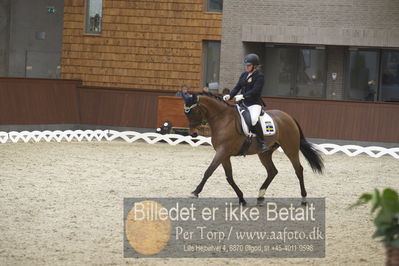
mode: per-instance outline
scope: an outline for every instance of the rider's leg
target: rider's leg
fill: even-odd
[[[250,112],[252,128],[251,131],[256,134],[256,137],[260,145],[260,148],[262,153],[268,151],[269,149],[266,145],[264,141],[263,132],[259,119],[259,115],[260,115],[262,109],[261,105],[252,105],[248,107],[249,112]]]
[[[262,108],[262,106],[260,105],[254,104],[256,105],[252,105],[248,106],[249,114],[250,112],[251,122],[252,126],[256,126],[255,125],[259,119],[259,116],[261,112]]]

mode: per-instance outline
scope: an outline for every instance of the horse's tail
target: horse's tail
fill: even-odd
[[[300,149],[302,153],[310,165],[313,171],[313,172],[317,172],[320,174],[324,173],[323,172],[324,166],[323,160],[320,154],[316,149],[313,144],[307,141],[300,126],[298,122],[294,119],[299,130],[300,134]]]

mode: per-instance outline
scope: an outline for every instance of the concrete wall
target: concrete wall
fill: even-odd
[[[345,52],[348,48],[344,46],[331,46],[326,49],[327,55],[327,73],[326,96],[327,99],[333,99],[337,100],[344,99],[344,89],[345,85],[344,82],[345,74],[344,70],[345,60]],[[333,80],[332,73],[337,73],[336,80]]]
[[[8,57],[5,59],[0,56],[0,75],[14,77],[36,77],[55,78],[59,76],[60,55],[62,40],[63,10],[63,0],[37,0],[33,1],[21,0],[0,0],[0,11],[2,6],[9,7],[2,10],[9,11],[3,13],[9,22],[8,27],[8,31],[0,31],[0,42],[0,50],[4,47],[10,47],[7,51]],[[47,7],[55,7],[57,13],[53,14],[48,14]],[[37,38],[40,32],[44,32],[44,39]],[[1,72],[1,64],[5,70]]]
[[[221,61],[220,75],[221,79],[221,86],[231,88],[242,70],[242,59],[245,52],[242,42],[262,42],[300,44],[312,44],[352,46],[399,47],[399,0],[385,0],[381,1],[369,0],[306,0],[265,0],[261,1],[253,0],[226,0],[224,4]],[[335,48],[328,52],[330,60],[328,67],[334,71],[339,71],[343,59],[334,59],[334,56],[341,56],[343,51],[339,48]],[[343,81],[338,79],[335,81],[327,80],[328,90],[336,91],[338,83]],[[342,79],[342,74],[337,76]],[[330,97],[337,97],[331,94]],[[335,95],[341,93],[337,91]]]

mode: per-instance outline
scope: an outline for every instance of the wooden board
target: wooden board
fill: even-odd
[[[263,98],[267,105],[266,110],[274,109],[278,109],[286,112],[295,118],[300,124],[306,137],[333,139],[385,142],[399,142],[399,103],[379,103],[325,100],[307,99],[280,98],[276,97],[265,97]],[[159,124],[167,120],[172,122],[173,126],[182,127],[188,127],[188,122],[183,111],[183,100],[178,97],[167,97],[163,96],[158,98],[158,116],[157,123]]]
[[[182,98],[174,96],[159,96],[158,99],[157,122],[158,126],[162,125],[162,123],[166,121],[170,121],[173,127],[179,127],[188,128],[188,120],[185,115],[183,105],[184,107],[184,102]]]
[[[82,81],[70,80],[34,79],[16,78],[0,78],[0,125],[7,125],[34,124],[80,124],[79,111],[78,91],[77,87]]]
[[[150,128],[154,129],[167,120],[171,121],[174,127],[188,127],[188,122],[183,109],[183,100],[179,97],[175,97],[173,92],[158,90],[144,90],[125,88],[113,88],[81,86],[81,81],[73,80],[20,78],[0,78],[0,125],[40,124],[80,124]],[[266,109],[280,109],[292,115],[300,124],[306,137],[383,142],[394,142],[399,143],[399,103],[380,103],[289,98],[265,97]]]

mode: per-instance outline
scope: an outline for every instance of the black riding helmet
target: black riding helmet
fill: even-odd
[[[245,56],[244,60],[244,64],[247,65],[259,65],[259,56],[256,54],[249,54]]]

